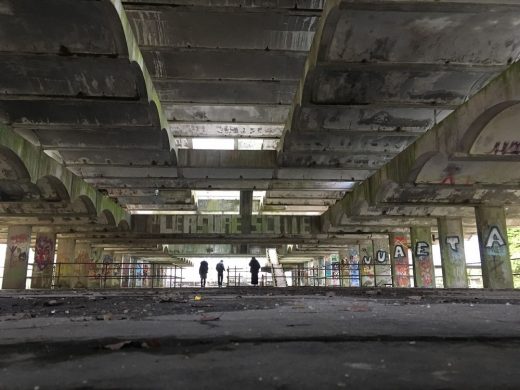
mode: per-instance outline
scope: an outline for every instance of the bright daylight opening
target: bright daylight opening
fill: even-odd
[[[234,139],[230,138],[194,138],[192,141],[193,149],[202,149],[223,150],[234,150]]]

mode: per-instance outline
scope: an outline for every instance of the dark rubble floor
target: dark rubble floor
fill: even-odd
[[[18,292],[0,291],[0,389],[227,389],[327,389],[331,388],[462,389],[520,389],[520,291],[498,290],[342,289],[334,288],[239,288],[207,289],[22,291]]]

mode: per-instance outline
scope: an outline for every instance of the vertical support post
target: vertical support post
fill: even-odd
[[[31,288],[38,289],[50,289],[52,285],[53,265],[55,256],[56,234],[50,229],[43,231],[43,230],[37,233],[36,237],[34,253],[34,261],[31,282]]]
[[[74,269],[72,264],[74,259],[75,247],[75,240],[68,238],[59,238],[57,248],[57,257],[55,277],[55,286],[59,288],[70,288],[72,287],[71,283]]]
[[[91,247],[89,243],[83,242],[76,242],[74,253],[74,265],[73,276],[71,282],[71,288],[84,288],[88,287],[89,274],[89,270],[92,262],[91,255]]]
[[[239,209],[241,220],[241,234],[250,234],[252,230],[252,222],[253,200],[253,190],[241,190],[240,193],[240,211]],[[247,253],[247,244],[240,244],[240,253],[244,254]]]
[[[384,238],[377,238],[373,239],[374,251],[375,275],[375,282],[376,286],[381,287],[392,287],[392,270],[390,256],[390,245],[388,237]]]
[[[121,273],[122,269],[123,255],[120,253],[114,253],[113,258],[114,258],[114,262],[112,267],[111,268],[109,278],[110,287],[115,288],[120,288],[121,286]]]
[[[27,272],[30,246],[31,240],[31,226],[20,225],[18,226],[9,226],[8,229],[7,245],[6,252],[2,288],[5,289],[26,289],[26,284]]]
[[[121,281],[121,287],[124,288],[128,288],[129,286],[130,270],[130,263],[131,259],[129,255],[125,254],[122,258],[122,262],[121,267],[122,267],[121,272],[122,276]]]
[[[410,281],[409,262],[408,253],[409,241],[408,234],[403,232],[393,232],[389,234],[391,260],[392,270],[393,286],[397,287],[410,288]]]
[[[506,221],[504,208],[500,206],[478,206],[475,209],[482,268],[483,284],[484,288],[513,288],[513,277],[508,245]]]
[[[413,258],[414,276],[415,286],[421,288],[435,288],[435,275],[432,250],[431,227],[411,227],[412,254]]]
[[[349,287],[350,285],[349,281],[348,262],[348,254],[346,248],[344,248],[339,250],[340,268],[340,286],[343,287]]]
[[[363,240],[359,242],[360,246],[360,265],[361,287],[371,287],[375,286],[375,280],[374,276],[375,272],[374,265],[374,248],[372,240]]]
[[[439,242],[440,246],[444,288],[468,288],[468,283],[464,245],[464,238],[461,218],[441,217],[438,221]]]

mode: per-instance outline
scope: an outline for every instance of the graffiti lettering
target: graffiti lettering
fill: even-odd
[[[458,236],[447,236],[445,240],[446,244],[448,244],[450,247],[454,252],[458,252],[458,245],[460,242],[460,240]]]
[[[490,154],[499,155],[519,155],[520,153],[520,141],[504,141],[500,142],[496,142],[490,153]]]
[[[419,241],[416,243],[415,250],[415,255],[419,257],[422,257],[429,256],[429,250],[428,252],[429,246],[429,244],[425,242],[421,241]]]
[[[505,241],[498,228],[499,227],[493,226],[490,230],[488,237],[485,244],[486,248],[492,248],[496,243],[499,247],[506,246]]]
[[[401,258],[406,257],[404,250],[402,245],[396,245],[394,251],[394,258]]]
[[[378,250],[376,254],[377,261],[380,263],[385,263],[387,260],[388,253],[386,251],[382,250]]]
[[[369,256],[363,256],[363,263],[368,265],[371,264],[372,258]]]

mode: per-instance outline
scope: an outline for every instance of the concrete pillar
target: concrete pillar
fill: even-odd
[[[114,260],[113,264],[111,268],[110,281],[110,287],[115,288],[120,288],[121,286],[121,275],[122,269],[123,255],[120,253],[115,253],[114,256]]]
[[[409,239],[407,233],[399,232],[393,232],[389,234],[389,238],[392,272],[393,286],[406,288],[410,287],[410,283],[409,260],[408,255]]]
[[[9,226],[8,229],[7,245],[6,252],[2,288],[5,289],[25,289],[30,245],[31,239],[31,226],[19,225],[21,226]]]
[[[128,288],[129,286],[130,275],[131,261],[131,257],[126,254],[122,256],[121,273],[121,287],[124,288]]]
[[[58,240],[57,251],[56,264],[55,283],[54,283],[56,287],[65,288],[72,288],[71,282],[73,277],[74,266],[73,268],[75,245],[75,240],[67,238],[61,238]]]
[[[361,240],[360,243],[360,265],[361,287],[371,287],[375,286],[375,280],[374,273],[375,275],[374,260],[374,249],[373,245],[372,240]]]
[[[40,232],[36,235],[36,239],[34,253],[34,261],[31,280],[31,288],[40,289],[44,288],[46,289],[50,289],[52,285],[53,267],[55,255],[56,235],[50,228],[49,230]]]
[[[390,245],[388,237],[382,238],[373,239],[375,272],[375,285],[379,287],[392,287],[392,272],[390,250]]]
[[[114,252],[110,251],[103,250],[99,257],[98,263],[90,266],[96,270],[97,270],[95,278],[91,278],[90,273],[89,274],[89,288],[91,283],[97,287],[104,288],[110,288],[112,281],[112,272],[114,264]]]
[[[241,230],[242,234],[250,234],[252,229],[252,221],[253,199],[253,190],[244,190],[240,192],[240,210]],[[248,248],[247,244],[240,244],[240,253],[244,254],[248,253]]]
[[[348,257],[347,249],[346,248],[344,249],[340,249],[339,251],[340,267],[340,286],[344,287],[348,287],[350,286],[349,277]]]
[[[251,232],[252,219],[253,203],[253,190],[244,190],[240,192],[240,205],[241,227],[241,232],[244,234],[250,234]]]
[[[483,281],[484,288],[513,288],[513,281],[512,270],[509,252],[504,208],[499,206],[479,206],[475,208],[481,260]]]
[[[468,281],[466,269],[466,263],[464,247],[464,240],[462,224],[462,218],[457,218],[443,217],[438,219],[439,240],[440,246],[444,286],[446,288],[468,288]]]
[[[89,243],[81,242],[76,242],[74,253],[73,276],[71,279],[71,288],[85,288],[88,286],[89,274],[93,260],[92,262],[91,253],[92,249]]]
[[[360,270],[361,266],[360,251],[360,246],[356,245],[349,246],[347,251],[348,255],[349,281],[351,287],[361,287],[360,278]]]
[[[415,286],[421,288],[435,288],[435,275],[432,250],[431,227],[411,227],[410,231],[411,233],[412,251]]]

